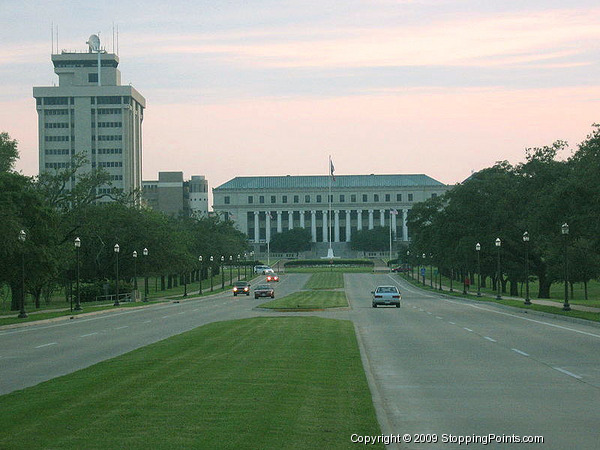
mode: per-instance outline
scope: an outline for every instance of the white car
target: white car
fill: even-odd
[[[379,305],[390,305],[400,307],[401,294],[396,286],[379,286],[372,292],[373,296],[372,303],[372,307],[375,308]]]

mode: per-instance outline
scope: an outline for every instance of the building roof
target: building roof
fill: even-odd
[[[213,189],[215,191],[223,190],[266,189],[323,189],[329,186],[329,176],[289,176],[282,176],[237,177]],[[410,187],[444,187],[444,184],[424,174],[394,175],[336,175],[331,188],[387,188]]]

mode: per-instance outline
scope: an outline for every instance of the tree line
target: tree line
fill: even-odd
[[[591,133],[566,160],[558,160],[557,153],[568,148],[564,141],[558,141],[550,146],[525,149],[525,162],[515,165],[503,161],[476,173],[441,196],[415,205],[409,213],[407,221],[412,235],[408,256],[413,264],[420,263],[416,256],[426,254],[427,264],[433,261],[448,276],[473,276],[478,270],[477,252],[480,257],[480,271],[484,284],[489,277],[495,290],[499,281],[503,292],[507,292],[507,284],[511,295],[518,295],[518,284],[526,279],[526,266],[539,283],[538,298],[549,298],[551,283],[564,282],[566,261],[568,283],[583,282],[587,291],[587,281],[600,277],[600,125],[595,124]],[[498,251],[500,255],[500,276],[498,277]],[[563,232],[563,224],[568,224],[568,234]],[[480,252],[476,250],[476,243],[480,243]],[[528,242],[522,238],[527,231]],[[499,237],[500,247],[495,243]]]
[[[115,243],[120,247],[119,270],[124,280],[133,278],[135,264],[138,274],[154,276],[168,277],[194,273],[198,276],[199,256],[203,256],[204,272],[208,270],[210,255],[215,259],[214,269],[218,270],[221,256],[236,258],[248,250],[246,236],[234,228],[232,222],[221,220],[217,217],[170,217],[140,205],[140,193],[125,193],[115,188],[99,193],[99,186],[111,186],[109,174],[101,169],[90,172],[81,170],[85,160],[80,154],[73,157],[71,167],[33,177],[25,176],[14,171],[14,165],[19,156],[17,142],[4,132],[0,136],[0,282],[10,285],[12,296],[11,309],[18,310],[23,289],[34,297],[37,308],[44,296],[49,298],[56,289],[73,279],[76,259],[74,240],[79,237],[81,244],[79,251],[81,280],[90,283],[113,280],[115,276]],[[25,230],[25,241],[19,240],[20,230]],[[73,189],[68,188],[70,179],[76,181]],[[148,256],[143,255],[143,248],[148,249]],[[22,262],[25,266],[23,284]],[[135,260],[132,256],[135,250],[138,256]],[[104,202],[106,196],[111,202]]]

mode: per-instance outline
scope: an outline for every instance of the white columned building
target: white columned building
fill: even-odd
[[[250,243],[259,246],[273,237],[271,231],[279,233],[298,227],[309,230],[313,247],[329,242],[330,237],[336,246],[349,245],[355,232],[367,229],[371,230],[378,226],[390,226],[396,241],[410,241],[410,231],[407,225],[407,215],[414,204],[445,193],[449,187],[425,175],[337,175],[332,184],[332,196],[331,215],[329,211],[328,194],[329,176],[285,176],[237,177],[213,189],[213,210],[218,214],[231,218],[238,229],[247,234]],[[274,216],[276,212],[276,228],[272,227]],[[294,217],[300,218],[294,223]],[[397,215],[390,212],[397,211]]]

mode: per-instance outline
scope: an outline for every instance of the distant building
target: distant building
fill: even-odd
[[[168,215],[177,215],[181,214],[188,216],[202,217],[208,215],[208,182],[204,176],[194,176],[188,181],[184,181],[183,172],[159,172],[158,180],[154,181],[143,181],[143,199],[148,206],[155,210],[160,211]]]
[[[118,69],[119,57],[91,45],[89,52],[52,54],[51,59],[59,79],[59,86],[32,88],[38,114],[39,154],[39,172],[59,170],[70,166],[72,157],[77,153],[83,153],[88,160],[82,170],[88,172],[102,167],[110,174],[113,186],[129,192],[142,187],[142,122],[146,102],[144,97],[130,85],[121,86],[121,75]],[[100,193],[109,192],[108,186],[100,187]],[[101,69],[97,70],[99,60]]]
[[[248,235],[249,241],[257,246],[262,243],[269,242],[274,234],[297,227],[310,229],[312,242],[350,243],[354,231],[390,225],[394,241],[409,241],[410,233],[406,223],[407,214],[414,204],[445,193],[449,187],[425,175],[396,175],[355,175],[337,176],[331,184],[332,204],[330,215],[328,197],[330,176],[282,176],[236,177],[213,190],[213,210],[225,218],[233,221],[238,229]]]

